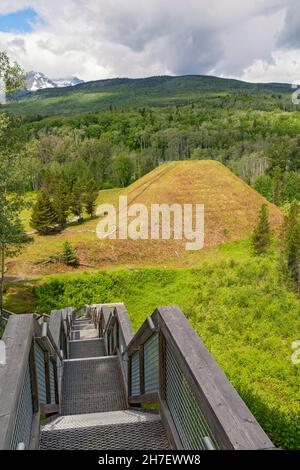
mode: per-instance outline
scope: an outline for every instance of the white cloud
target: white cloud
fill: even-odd
[[[1,0],[0,13],[12,12],[30,6],[45,20],[45,24],[36,25],[30,34],[0,33],[0,49],[5,49],[28,70],[39,70],[52,77],[75,75],[87,80],[119,76],[137,77],[161,74],[213,73],[258,81],[277,80],[289,81],[289,74],[296,74],[295,60],[299,59],[299,53],[295,43],[297,29],[294,25],[293,50],[282,50],[283,42],[288,45],[288,26],[295,8],[296,0],[254,0],[247,2],[235,0],[119,0],[47,0]]]
[[[285,51],[279,50],[272,54],[272,61],[268,62],[260,60],[255,61],[252,65],[245,70],[242,78],[254,82],[275,82],[293,84],[300,84],[300,50],[295,50]]]

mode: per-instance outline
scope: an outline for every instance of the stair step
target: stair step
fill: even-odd
[[[92,323],[85,323],[81,324],[74,324],[72,328],[72,331],[83,330],[95,329],[95,325]]]
[[[62,391],[62,415],[70,415],[123,410],[128,408],[126,398],[122,375],[117,357],[107,357],[87,359],[75,359],[64,362],[63,386]]]
[[[58,418],[42,427],[41,432],[41,449],[62,450],[72,450],[79,449],[86,450],[91,449],[104,450],[161,450],[169,448],[167,436],[158,414],[149,413],[145,413],[129,410],[104,413],[96,413],[71,416],[63,416]]]
[[[93,329],[85,329],[73,331],[71,331],[71,340],[77,340],[90,339],[94,339],[99,338],[99,333],[97,329],[91,328]]]
[[[90,319],[86,319],[84,320],[76,320],[73,322],[73,326],[76,325],[78,325],[89,324],[91,320]]]
[[[87,339],[85,340],[69,341],[69,355],[70,359],[81,358],[88,358],[93,357],[106,356],[104,340],[102,339]]]

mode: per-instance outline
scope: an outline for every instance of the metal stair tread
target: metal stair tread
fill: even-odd
[[[93,339],[89,338],[90,339],[80,340],[69,342],[69,356],[71,360],[73,359],[101,357],[104,357],[106,353],[105,348],[104,340],[97,338]]]
[[[80,428],[73,428],[44,432],[41,435],[40,448],[43,450],[51,449],[50,450],[110,450],[165,450],[169,449],[169,444],[167,436],[161,421],[151,421],[130,423],[122,423],[103,426],[95,426]]]
[[[90,339],[90,338],[94,339],[99,338],[99,334],[98,330],[93,328],[94,329],[84,329],[73,331],[71,331],[71,339],[73,340],[77,340]]]
[[[117,356],[105,356],[98,358],[87,358],[73,359],[64,361],[64,374],[63,378],[61,414],[66,415],[82,414],[99,412],[123,410],[128,408],[125,390],[122,380],[121,372]]]
[[[77,415],[60,416],[53,421],[41,427],[41,432],[49,432],[59,430],[79,428],[107,426],[131,423],[140,423],[160,421],[160,417],[158,414],[150,413],[145,413],[133,410],[122,410],[120,411],[116,411],[97,413],[92,413]]]

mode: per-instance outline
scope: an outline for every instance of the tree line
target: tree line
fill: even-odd
[[[221,162],[261,193],[270,201],[280,205],[300,199],[299,189],[300,173],[300,115],[291,109],[282,110],[280,98],[275,96],[273,106],[267,107],[263,95],[245,95],[244,99],[240,98],[216,96],[188,105],[159,108],[118,109],[114,108],[100,113],[88,113],[70,116],[59,116],[44,118],[38,116],[26,117],[11,116],[10,126],[21,146],[23,171],[27,190],[32,191],[40,189],[47,173],[61,173],[71,187],[78,178],[95,179],[99,189],[126,186],[165,161],[192,159],[213,159]]]
[[[82,221],[82,217],[84,210],[91,217],[93,217],[98,193],[98,188],[94,179],[88,180],[77,180],[71,187],[62,175],[58,174],[49,174],[44,179],[42,188],[38,191],[36,201],[33,207],[30,224],[32,228],[36,230],[41,234],[45,235],[55,231],[63,230],[72,214],[79,223]]]

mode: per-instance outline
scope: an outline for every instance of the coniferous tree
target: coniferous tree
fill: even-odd
[[[72,213],[77,217],[79,222],[82,221],[83,206],[85,189],[84,184],[82,181],[78,180],[79,181],[76,181],[73,187],[70,198],[70,208]]]
[[[63,251],[61,257],[63,262],[68,266],[74,267],[78,267],[80,263],[79,264],[79,260],[76,254],[74,249],[70,243],[71,242],[66,241],[63,246]]]
[[[276,167],[274,172],[273,185],[273,203],[279,206],[282,200],[283,182],[284,176],[280,168]]]
[[[283,251],[286,265],[291,276],[297,288],[297,291],[300,292],[300,204],[296,201],[291,204],[290,210],[288,215],[285,219],[283,230]]]
[[[262,204],[259,214],[257,225],[254,229],[252,236],[252,247],[255,255],[261,255],[267,253],[270,247],[271,243],[271,230],[269,220],[269,214],[268,207],[266,204]]]
[[[48,195],[44,191],[40,191],[38,194],[36,203],[33,209],[30,223],[31,227],[37,230],[41,234],[47,234],[51,232],[57,226],[58,222],[58,218],[56,212],[50,199]]]
[[[53,196],[52,201],[57,217],[58,224],[63,228],[66,224],[69,210],[70,206],[70,191],[68,186],[65,180],[60,176],[55,183],[53,189]]]
[[[94,213],[96,202],[98,195],[98,188],[96,183],[95,180],[91,180],[86,183],[85,187],[84,198],[84,206],[86,210],[90,217],[92,217]]]

